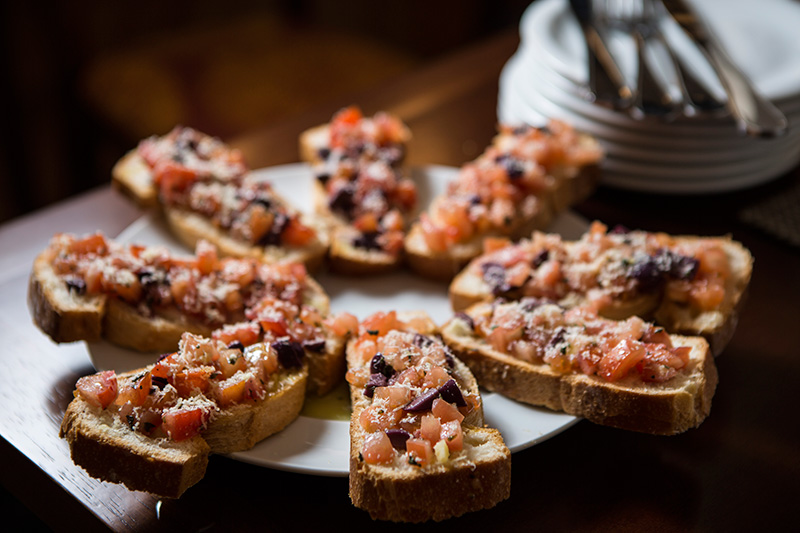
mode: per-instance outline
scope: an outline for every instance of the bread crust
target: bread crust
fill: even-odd
[[[689,337],[670,335],[674,346],[691,346],[690,363],[682,373],[663,384],[645,383],[633,376],[612,384],[602,378],[579,373],[557,374],[546,363],[532,364],[495,350],[471,335],[469,326],[460,317],[455,317],[442,327],[442,338],[472,370],[482,387],[497,392],[515,400],[585,418],[599,424],[640,432],[664,435],[678,434],[699,425],[709,414],[713,395],[718,381],[717,370],[707,342],[701,337]]]
[[[56,275],[44,254],[40,254],[35,260],[29,280],[28,295],[28,302],[35,324],[57,343],[84,340],[92,341],[102,338],[103,324],[102,318],[106,309],[106,298],[101,295],[90,297],[76,297]]]
[[[460,516],[466,513],[493,507],[510,496],[511,466],[510,454],[498,431],[494,429],[473,427],[465,430],[465,440],[471,445],[506,451],[494,453],[489,460],[478,462],[473,467],[449,468],[444,467],[426,471],[411,469],[400,472],[388,468],[369,465],[360,459],[357,452],[363,443],[363,438],[356,434],[351,439],[350,478],[349,484],[351,500],[356,507],[366,510],[373,519],[416,523],[430,520],[437,521]]]
[[[151,171],[141,156],[133,149],[125,154],[112,168],[112,186],[135,203],[141,208],[150,209],[159,207],[158,189],[153,184]]]

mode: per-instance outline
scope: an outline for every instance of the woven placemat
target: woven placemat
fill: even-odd
[[[739,219],[795,246],[800,247],[800,182],[789,188],[762,200],[753,205],[743,209],[739,213]]]

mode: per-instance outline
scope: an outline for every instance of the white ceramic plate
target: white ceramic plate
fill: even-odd
[[[800,21],[800,4],[790,0],[705,0],[692,3],[740,67],[754,83],[758,90],[767,97],[773,99],[796,98],[800,93],[800,41],[796,37]],[[586,80],[585,49],[578,25],[568,8],[566,0],[538,0],[527,9],[521,20],[520,31],[523,42],[533,44],[542,51],[542,59],[552,68],[567,78],[580,83]],[[664,24],[664,30],[678,54],[690,61],[697,76],[722,97],[723,93],[710,68],[682,31],[668,18]],[[630,77],[635,68],[634,53],[632,47],[613,39],[610,45],[620,61],[620,66]]]
[[[332,476],[347,476],[349,468],[349,426],[347,421],[318,418],[302,415],[283,431],[263,441],[250,450],[230,454],[233,459],[266,467],[309,474]],[[330,296],[332,312],[349,311],[361,319],[378,310],[426,310],[440,325],[452,315],[445,285],[420,279],[408,273],[400,272],[395,274],[366,279],[340,277],[324,273],[316,276]],[[552,437],[579,421],[575,417],[521,404],[492,393],[483,393],[486,424],[500,430],[507,445],[514,453]],[[302,209],[309,209],[312,178],[309,168],[303,164],[292,164],[254,171],[266,179],[271,180],[280,194]],[[154,361],[154,354],[143,354],[120,348],[105,342],[88,343],[93,364],[98,370],[113,369],[120,371],[142,367]],[[190,253],[176,241],[158,218],[145,216],[135,222],[120,234],[117,241],[165,245],[176,251]],[[444,192],[447,181],[455,176],[456,169],[450,167],[431,166],[413,170],[420,189],[420,204],[424,206],[431,197]],[[571,213],[564,213],[547,230],[561,233],[567,239],[577,239],[588,227],[585,220]]]

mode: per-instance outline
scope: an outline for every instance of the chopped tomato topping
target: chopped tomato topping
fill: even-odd
[[[416,466],[423,467],[433,463],[435,459],[434,452],[430,441],[423,438],[410,438],[406,443],[406,448],[409,458],[409,463]]]
[[[116,375],[114,371],[108,370],[92,375],[83,377],[79,379],[76,385],[77,390],[81,397],[88,402],[93,405],[104,409],[114,402],[117,396],[118,391],[118,387]]]
[[[166,411],[163,415],[163,426],[168,435],[175,441],[181,441],[189,439],[199,434],[204,428],[210,417],[209,413],[201,408],[195,408],[191,409],[171,409]]]
[[[383,464],[391,462],[394,460],[395,453],[390,440],[386,433],[381,432],[371,433],[365,440],[364,446],[362,449],[363,460],[369,464]]]
[[[126,403],[130,403],[134,406],[140,406],[144,404],[150,392],[152,384],[152,377],[150,371],[145,373],[132,379],[130,383],[120,389],[115,402],[118,406]]]
[[[306,246],[315,236],[315,231],[311,228],[305,225],[296,218],[292,218],[282,233],[282,238],[284,243],[289,246]]]

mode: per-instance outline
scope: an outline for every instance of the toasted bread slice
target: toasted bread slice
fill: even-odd
[[[435,199],[429,208],[411,228],[405,240],[406,261],[414,271],[423,276],[438,280],[449,281],[472,259],[481,254],[485,237],[503,237],[515,240],[547,227],[556,215],[589,196],[596,186],[599,174],[598,162],[602,155],[599,145],[591,136],[576,133],[563,123],[553,121],[548,128],[514,130],[503,126],[491,145],[475,161],[465,164],[445,195]]]
[[[409,522],[439,521],[469,512],[492,507],[510,496],[510,453],[497,430],[483,427],[483,414],[477,382],[463,363],[449,354],[439,339],[433,335],[432,321],[423,313],[410,313],[396,318],[390,313],[373,315],[362,322],[359,337],[350,340],[347,352],[351,391],[352,416],[351,420],[350,495],[354,505],[368,512],[373,519]],[[440,439],[427,454],[412,450],[413,437],[382,451],[385,455],[376,459],[374,440],[391,439],[384,431],[414,431],[411,426],[430,423],[444,427],[443,418],[435,414],[444,404],[434,404],[399,420],[396,427],[383,427],[380,414],[387,408],[390,413],[411,412],[413,404],[424,394],[437,393],[436,382],[429,388],[405,379],[415,366],[412,361],[424,358],[428,376],[446,372],[440,381],[448,379],[451,387],[455,382],[466,400],[462,409],[470,409],[460,423],[456,446],[450,449],[448,437]],[[375,386],[376,368],[385,377],[390,366],[393,378],[389,378],[386,385]],[[441,397],[433,402],[444,402],[451,411],[459,403],[439,392]],[[374,340],[378,343],[378,355],[365,361],[370,352],[369,343]],[[396,399],[394,393],[407,390],[408,398]],[[420,430],[420,435],[430,434],[430,429]],[[449,385],[439,385],[441,391]]]
[[[384,273],[397,269],[403,262],[402,242],[407,224],[406,218],[416,206],[416,187],[413,181],[401,174],[397,169],[404,158],[410,131],[400,120],[385,113],[379,113],[372,117],[363,117],[357,108],[347,108],[334,115],[331,123],[311,128],[300,135],[299,144],[300,158],[310,164],[314,175],[312,195],[316,213],[324,220],[330,231],[329,266],[332,271],[346,275],[372,275]]]
[[[622,345],[623,340],[599,354],[597,346],[603,342],[587,343],[585,352],[569,328],[576,327],[589,331],[598,326],[594,316],[584,324],[580,319],[567,323],[556,321],[530,334],[543,344],[544,357],[531,356],[531,351],[513,342],[502,350],[478,330],[487,324],[475,326],[475,321],[493,311],[491,303],[481,303],[453,317],[442,329],[442,336],[447,345],[468,365],[482,386],[518,401],[559,411],[584,418],[599,424],[640,432],[665,435],[677,434],[697,426],[708,416],[718,379],[715,365],[706,340],[701,337],[668,336],[671,344],[685,360],[667,374],[659,375],[666,367],[658,367],[649,375],[650,365],[639,375],[633,368],[626,373],[610,362],[606,365],[602,358],[612,361],[629,347],[633,353],[643,354],[645,350],[655,350],[652,343],[641,349],[636,343]],[[587,374],[581,370],[591,352],[600,361]],[[515,302],[495,305],[505,306],[503,310],[525,307],[525,303]],[[549,349],[561,351],[561,356],[548,353]],[[658,364],[642,358],[643,365]],[[525,324],[535,324],[541,317]],[[659,332],[661,342],[666,334]]]
[[[301,246],[275,245],[254,245],[233,237],[226,231],[214,225],[209,218],[197,213],[176,207],[168,207],[164,209],[165,218],[173,234],[187,247],[194,248],[200,240],[207,240],[217,246],[222,255],[234,257],[254,257],[270,263],[285,262],[302,262],[312,272],[318,271],[323,263],[329,244],[329,239],[320,222],[312,218],[301,217],[304,223],[315,231],[315,236],[307,243]]]
[[[253,184],[263,182],[252,177],[239,152],[228,147],[218,140],[190,128],[177,127],[164,137],[153,137],[143,140],[137,149],[130,151],[117,162],[112,170],[112,184],[141,207],[162,209],[171,229],[182,242],[192,249],[201,238],[214,243],[224,255],[239,257],[257,257],[267,261],[301,261],[312,271],[321,266],[329,245],[327,235],[313,216],[302,215],[266,185],[256,189]],[[293,219],[289,225],[302,226],[302,232],[310,231],[313,235],[292,239],[286,237],[285,228],[279,235],[246,236],[255,231],[269,233],[278,218],[287,217]],[[260,203],[257,214],[249,210],[251,202]],[[234,222],[235,217],[250,217]]]
[[[248,449],[258,442],[283,429],[299,415],[304,401],[308,374],[307,365],[295,360],[289,367],[280,366],[267,376],[261,370],[262,361],[282,357],[269,354],[270,347],[227,350],[222,344],[187,334],[174,358],[116,376],[110,371],[79,379],[74,399],[67,408],[59,434],[68,441],[73,461],[93,476],[106,481],[125,484],[129,489],[149,492],[161,497],[178,498],[188,488],[203,478],[210,453],[224,454]],[[250,361],[247,367],[235,371],[220,365],[209,354],[213,351],[226,350],[222,357],[231,358],[230,353],[238,352],[241,359]],[[193,388],[187,388],[186,375],[198,376],[204,368],[208,368],[204,378],[192,378]],[[99,392],[105,386],[114,388],[108,398]],[[196,357],[209,356],[198,364]],[[147,387],[137,395],[137,387]],[[195,355],[185,355],[193,349]]]
[[[448,290],[453,310],[460,311],[478,302],[491,300],[498,296],[513,300],[524,296],[547,297],[568,308],[592,303],[604,317],[619,319],[636,316],[655,321],[676,334],[706,337],[715,356],[724,349],[733,334],[752,274],[753,258],[747,249],[729,236],[719,237],[675,236],[637,231],[607,232],[604,226],[596,221],[580,240],[565,242],[558,235],[534,232],[531,238],[490,251],[476,258],[453,279]],[[716,287],[714,300],[694,299],[693,294],[703,297],[701,288],[710,282]]]
[[[299,283],[300,296],[298,302],[324,315],[329,313],[329,299],[320,285],[300,268],[294,281],[292,268],[236,259],[217,259],[213,246],[202,245],[203,254],[210,262],[202,275],[197,269],[203,258],[171,256],[165,249],[155,247],[123,246],[96,234],[81,238],[59,233],[34,261],[29,283],[28,299],[35,323],[56,342],[93,341],[102,338],[122,346],[145,352],[166,352],[174,350],[183,332],[187,331],[206,336],[225,323],[222,317],[209,313],[207,322],[198,318],[198,308],[191,313],[173,303],[155,304],[144,288],[144,276],[158,280],[164,291],[170,291],[177,277],[191,278],[195,283],[196,297],[211,309],[220,303],[214,292],[225,291],[224,297],[233,298],[237,293],[257,295],[274,271],[275,290],[280,291],[279,280],[284,279],[286,283]],[[240,267],[260,272],[250,280],[234,285],[226,273]],[[87,292],[86,285],[97,270],[102,270],[103,285],[95,291]],[[137,299],[126,300],[119,296],[119,290],[138,288]],[[76,270],[82,260],[87,267],[82,273]],[[83,243],[91,243],[92,249],[79,250]],[[62,274],[54,269],[57,262]],[[266,291],[264,297],[276,296]],[[251,308],[259,303],[249,302]]]

